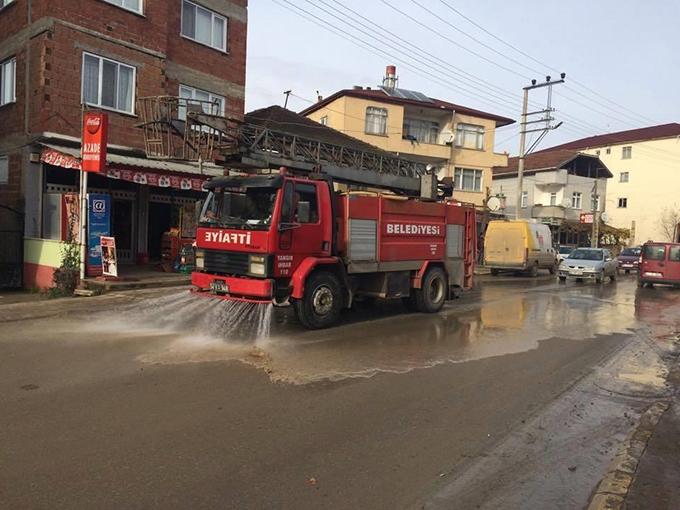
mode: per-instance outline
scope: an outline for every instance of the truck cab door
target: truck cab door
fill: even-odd
[[[288,180],[285,185],[283,192],[283,201],[281,219],[279,226],[279,253],[275,262],[275,273],[279,276],[290,276],[296,267],[307,257],[318,257],[329,256],[331,252],[331,239],[332,213],[326,199],[328,185],[324,182]],[[277,269],[290,269],[290,272],[282,271],[277,273]]]

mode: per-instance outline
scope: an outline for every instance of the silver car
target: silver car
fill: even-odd
[[[600,248],[577,248],[570,253],[560,264],[558,271],[558,276],[561,281],[566,281],[568,277],[577,280],[590,279],[594,279],[597,283],[601,283],[605,277],[609,277],[612,281],[616,280],[618,263],[609,250]]]

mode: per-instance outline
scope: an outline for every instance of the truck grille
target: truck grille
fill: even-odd
[[[247,253],[220,251],[218,250],[205,250],[205,256],[204,271],[210,273],[240,275],[247,275],[249,268],[249,254]]]

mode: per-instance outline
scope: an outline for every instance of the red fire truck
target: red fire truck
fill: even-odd
[[[292,175],[284,170],[280,174],[215,178],[206,185],[209,194],[203,206],[196,238],[196,269],[191,278],[196,291],[227,299],[272,303],[278,306],[293,305],[298,319],[305,327],[313,329],[328,327],[337,321],[343,308],[349,308],[357,297],[392,299],[402,298],[410,309],[431,313],[439,311],[444,303],[472,285],[475,254],[475,208],[449,200],[437,201],[371,192],[336,192],[332,178]]]

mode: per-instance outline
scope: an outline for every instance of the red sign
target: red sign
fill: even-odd
[[[580,216],[580,223],[583,224],[592,224],[593,222],[593,213],[581,213]]]
[[[104,172],[106,168],[107,138],[108,130],[108,117],[106,113],[99,113],[89,112],[84,115],[84,120],[82,142],[82,170],[89,172]]]

